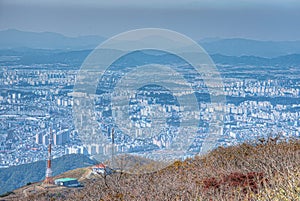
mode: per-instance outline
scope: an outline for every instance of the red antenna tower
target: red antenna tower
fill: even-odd
[[[52,136],[52,128],[50,127],[49,141],[48,148],[47,166],[46,167],[46,178],[45,176],[44,184],[54,184],[54,182],[52,176],[51,161],[52,157],[51,152]]]

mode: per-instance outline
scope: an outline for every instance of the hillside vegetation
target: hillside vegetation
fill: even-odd
[[[38,161],[33,163],[14,166],[7,168],[0,169],[0,195],[8,191],[11,191],[15,189],[25,185],[29,183],[41,181],[45,177],[46,167],[46,160],[42,161]],[[95,161],[91,160],[86,156],[79,154],[69,154],[71,155],[66,155],[62,157],[54,159],[52,162],[53,169],[53,175],[57,175],[62,173],[76,168],[85,167],[89,165],[95,164]]]
[[[26,197],[22,197],[15,194],[13,199],[26,200],[89,200],[259,200],[288,201],[300,199],[300,140],[279,141],[273,140],[261,141],[255,144],[245,143],[237,146],[227,147],[220,147],[204,156],[197,156],[192,159],[188,159],[184,161],[177,161],[172,165],[164,169],[157,172],[145,174],[135,174],[135,175],[116,173],[105,177],[93,177],[80,181],[84,184],[84,188],[64,188],[61,190],[52,191],[48,190],[37,192]]]

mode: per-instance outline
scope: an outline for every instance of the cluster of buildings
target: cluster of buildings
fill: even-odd
[[[53,141],[53,157],[59,157],[66,154],[74,154],[108,155],[113,152],[118,153],[142,153],[170,147],[180,125],[180,119],[199,119],[200,123],[195,140],[191,142],[190,151],[198,153],[205,138],[210,131],[210,123],[217,118],[216,113],[221,111],[223,115],[221,119],[223,126],[218,132],[217,145],[226,146],[267,135],[279,135],[287,137],[299,137],[300,127],[300,83],[299,79],[279,77],[275,79],[269,78],[266,74],[266,79],[257,79],[248,72],[244,72],[246,78],[241,78],[241,72],[237,78],[233,72],[228,73],[224,68],[220,74],[228,75],[223,78],[226,103],[218,106],[211,104],[207,101],[200,101],[199,106],[199,111],[190,111],[182,113],[184,109],[174,101],[170,101],[167,96],[156,97],[148,93],[131,100],[129,115],[129,120],[119,121],[118,125],[114,125],[114,118],[122,119],[124,111],[129,108],[116,107],[112,108],[109,103],[107,94],[99,95],[95,110],[98,129],[93,130],[90,140],[90,144],[84,145],[81,131],[89,124],[83,118],[89,111],[81,110],[83,120],[77,119],[81,124],[75,126],[72,108],[77,104],[71,95],[76,77],[77,70],[69,67],[59,69],[49,66],[45,68],[22,66],[14,66],[12,67],[1,67],[0,74],[0,168],[32,162],[45,159],[47,155],[47,146],[49,142],[49,130],[52,129]],[[113,139],[109,131],[109,127],[117,127]],[[94,135],[107,140],[98,143]],[[193,85],[203,86],[202,81],[198,79]],[[207,88],[199,89],[199,93],[207,92]],[[183,92],[177,95],[184,96],[188,94]],[[109,79],[115,82],[119,79]],[[276,77],[276,72],[271,76]],[[163,104],[164,99],[168,104]],[[113,72],[110,76],[114,78]],[[108,88],[114,84],[110,83]]]
[[[52,133],[52,141],[54,145],[63,145],[67,144],[70,140],[70,133],[69,129],[66,129],[55,132],[57,131],[53,130]],[[46,132],[45,130],[41,132],[36,134],[35,136],[35,140],[36,144],[48,145],[49,141],[49,132]]]
[[[271,79],[264,81],[256,80],[252,80],[248,79],[248,80],[239,81],[232,83],[228,83],[225,87],[225,94],[228,96],[235,96],[239,97],[252,96],[273,97],[298,97],[299,95],[300,89],[298,88],[292,88],[285,83],[285,85],[282,80],[269,80]],[[288,84],[294,84],[296,84],[292,82]]]

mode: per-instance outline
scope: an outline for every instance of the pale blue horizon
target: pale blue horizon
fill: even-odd
[[[215,0],[211,1],[180,0],[175,3],[170,0],[161,1],[157,0],[149,1],[132,0],[124,1],[119,0],[103,1],[88,0],[84,3],[80,1],[72,1],[68,0],[62,2],[57,0],[47,1],[27,0],[29,1],[9,0],[2,0],[0,3],[0,30],[9,29],[16,29],[25,31],[42,32],[46,31],[59,33],[68,36],[97,35],[105,37],[109,37],[124,31],[140,28],[154,27],[170,29],[184,34],[196,40],[204,38],[246,38],[260,40],[273,40],[277,41],[284,40],[300,40],[300,2],[293,0],[282,1],[280,0],[261,2],[257,0],[252,1],[246,0],[240,1],[236,0],[224,1],[219,1]]]

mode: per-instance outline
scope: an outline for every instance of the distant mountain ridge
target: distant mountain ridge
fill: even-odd
[[[33,49],[24,48],[20,49],[0,50],[0,66],[28,65],[41,64],[57,64],[57,63],[70,65],[76,68],[80,67],[86,58],[91,52],[91,49],[87,50],[66,51],[60,50],[55,50]],[[254,56],[228,56],[220,54],[212,54],[211,57],[216,64],[242,65],[268,66],[300,66],[300,54],[293,54],[269,58]],[[122,58],[127,64],[133,65],[150,63],[159,61],[163,63],[176,63],[181,62],[176,56],[172,55],[165,54],[157,55],[153,54],[149,54],[143,51],[139,51],[132,54],[130,54],[126,57]]]
[[[91,36],[69,37],[65,36],[61,34],[50,32],[40,32],[42,33],[20,31],[13,29],[7,29],[9,30],[0,31],[0,49],[28,48],[37,49],[59,49],[68,50],[92,49],[96,47],[100,43],[106,39],[104,37],[96,36]]]
[[[215,63],[224,64],[234,65],[241,64],[245,65],[266,66],[280,66],[282,67],[287,66],[291,66],[295,65],[299,66],[300,64],[300,54],[293,54],[275,57],[276,58],[266,58],[254,56],[227,56],[219,54],[218,54],[211,55],[212,58]]]
[[[237,38],[227,39],[203,40],[199,42],[205,50],[210,54],[220,54],[230,56],[253,56],[271,58],[276,57],[293,54],[300,54],[300,41],[260,41],[247,39]]]
[[[0,49],[9,49],[22,48],[39,49],[62,50],[78,50],[93,49],[106,39],[105,37],[97,36],[68,37],[61,34],[49,32],[42,32],[40,33],[23,31],[12,29],[0,31]],[[199,41],[199,44],[210,54],[220,54],[228,56],[253,56],[270,58],[293,54],[300,54],[300,41],[261,41],[248,39],[238,38],[225,39],[219,38],[208,38]]]

